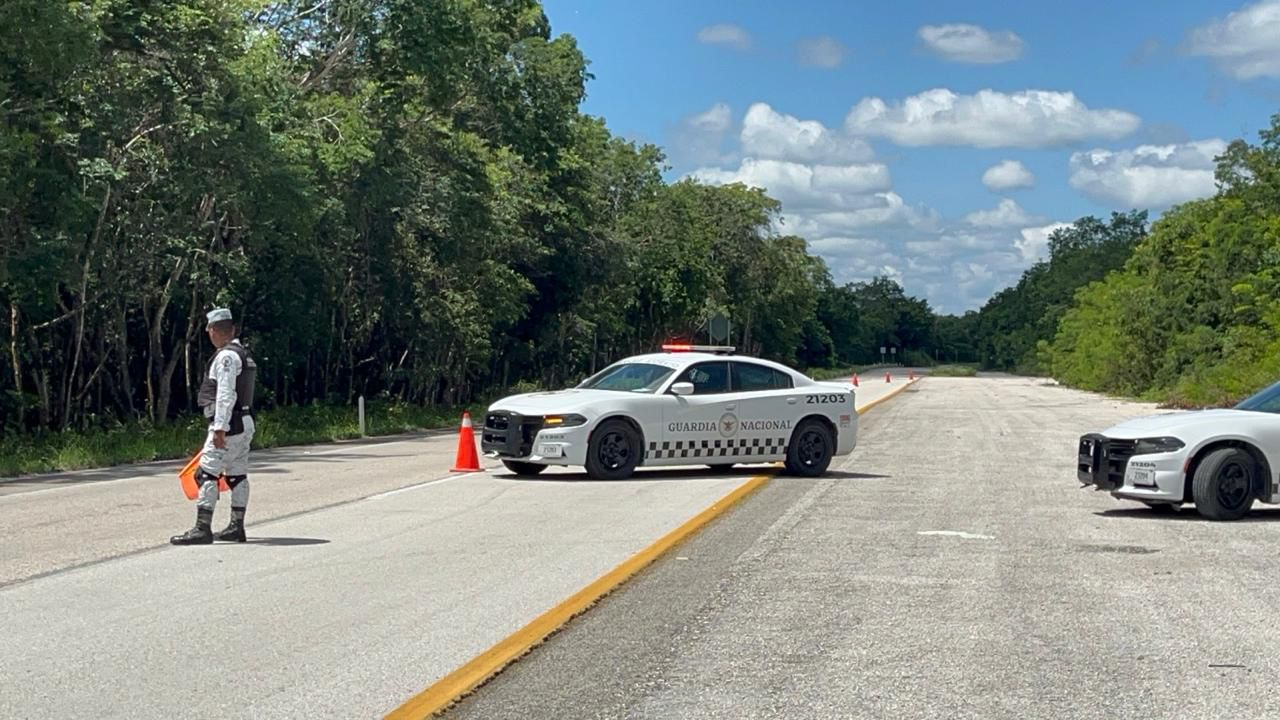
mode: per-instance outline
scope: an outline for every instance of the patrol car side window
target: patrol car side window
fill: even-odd
[[[790,389],[793,385],[790,377],[783,373],[772,368],[756,364],[743,362],[733,362],[733,387],[736,392],[746,392],[779,389]]]
[[[692,366],[682,373],[675,382],[691,382],[695,388],[694,394],[698,395],[724,393],[729,392],[729,362],[706,362]]]

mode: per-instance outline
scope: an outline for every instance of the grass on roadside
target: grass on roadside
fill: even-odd
[[[865,374],[869,371],[876,368],[873,366],[849,366],[851,367],[831,368],[815,368],[805,372],[807,375],[815,380],[822,381],[845,381],[850,380],[853,374]]]
[[[157,427],[139,423],[110,430],[86,433],[66,432],[39,437],[0,438],[0,478],[37,473],[97,468],[129,463],[189,458],[197,452],[204,442],[206,423],[197,417],[182,422]],[[359,438],[357,408],[317,405],[269,409],[255,414],[257,429],[252,448],[258,449]],[[366,435],[373,436],[459,426],[463,409],[430,408],[401,404],[366,403]],[[476,402],[473,409],[483,406]]]
[[[818,368],[812,369],[806,373],[815,380],[823,381],[838,380],[849,380],[853,374],[867,375],[871,373],[879,373],[881,376],[886,369],[896,374],[904,374],[911,368],[931,376],[942,377],[973,377],[977,375],[977,369],[976,365],[958,364],[945,364],[935,366],[892,366],[876,365],[836,368]]]
[[[956,364],[952,365],[941,365],[928,369],[928,375],[935,377],[975,377],[977,374],[977,367],[970,365],[963,365]]]

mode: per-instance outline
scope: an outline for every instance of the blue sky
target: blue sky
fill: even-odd
[[[1153,220],[1174,203],[1212,194],[1212,156],[1234,137],[1252,141],[1280,107],[1280,0],[1170,2],[970,3],[794,1],[768,2],[543,0],[554,33],[575,36],[594,73],[583,111],[605,117],[613,132],[665,148],[673,180],[690,174],[710,183],[740,181],[764,187],[783,201],[784,229],[805,236],[841,283],[888,275],[944,313],[975,309],[1044,254],[1045,237],[1056,225],[1090,214],[1105,218],[1114,210],[1148,208]]]

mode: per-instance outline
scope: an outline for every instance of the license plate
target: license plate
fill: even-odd
[[[561,457],[563,454],[563,447],[556,444],[541,444],[537,446],[536,454],[542,457]]]
[[[1132,468],[1128,470],[1129,480],[1133,485],[1150,486],[1155,486],[1155,471],[1151,469],[1137,468]]]

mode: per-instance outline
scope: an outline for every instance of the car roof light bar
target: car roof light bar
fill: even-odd
[[[668,343],[661,346],[663,351],[670,352],[701,352],[723,354],[731,354],[735,352],[736,348],[732,346],[720,346],[700,345],[673,343]]]

